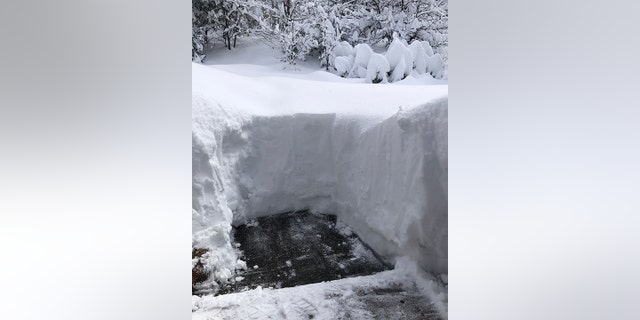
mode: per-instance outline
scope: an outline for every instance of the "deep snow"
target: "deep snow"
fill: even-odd
[[[213,274],[212,281],[226,281],[235,269],[247,267],[237,257],[229,235],[232,223],[239,224],[262,215],[302,209],[334,213],[378,253],[392,260],[401,257],[416,262],[422,269],[436,273],[447,273],[447,84],[427,75],[413,76],[393,84],[366,84],[363,79],[345,79],[304,64],[291,68],[277,61],[276,54],[259,45],[242,48],[217,60],[213,54],[205,65],[192,64],[193,160],[193,245],[212,249],[206,259]],[[261,58],[249,60],[251,50]]]

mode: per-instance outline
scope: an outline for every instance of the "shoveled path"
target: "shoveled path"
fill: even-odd
[[[367,275],[390,269],[385,263],[374,254],[372,250],[362,243],[359,238],[346,227],[341,228],[337,227],[335,215],[314,214],[307,211],[286,213],[259,218],[234,229],[234,240],[243,254],[241,258],[247,262],[247,270],[238,272],[233,282],[222,287],[217,294],[223,294],[261,287],[283,288],[356,276]]]
[[[237,273],[235,280],[221,288],[216,295],[194,296],[192,319],[408,319],[441,320],[439,307],[418,290],[412,278],[397,270],[392,270],[367,247],[346,226],[337,226],[335,216],[314,214],[307,212],[292,212],[257,219],[235,229],[234,236],[236,244],[243,253],[242,259],[247,262],[248,270]]]

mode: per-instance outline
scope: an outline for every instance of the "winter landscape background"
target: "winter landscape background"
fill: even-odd
[[[447,1],[308,1],[193,1],[192,76],[192,235],[194,279],[193,317],[199,319],[368,319],[372,318],[427,319],[447,318],[447,138],[448,106]],[[221,288],[244,281],[243,274],[263,267],[247,265],[242,248],[233,236],[239,226],[259,228],[258,219],[282,213],[300,211],[337,216],[336,230],[345,235],[354,234],[392,269],[388,271],[286,288],[247,287],[235,293],[219,295]],[[279,267],[293,275],[302,268],[297,261],[282,260]]]

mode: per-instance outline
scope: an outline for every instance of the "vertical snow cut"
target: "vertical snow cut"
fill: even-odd
[[[356,232],[361,239],[379,254],[390,260],[405,256],[417,262],[422,269],[435,273],[447,273],[447,97],[394,114],[382,122],[364,128],[357,116],[346,117],[335,113],[258,116],[223,106],[211,99],[195,95],[193,99],[193,247],[210,249],[201,259],[213,276],[208,284],[214,286],[231,278],[235,270],[247,268],[244,262],[240,261],[230,233],[233,225],[240,225],[253,218],[287,211],[304,210],[333,213]]]

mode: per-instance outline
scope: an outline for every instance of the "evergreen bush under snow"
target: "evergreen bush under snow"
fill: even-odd
[[[399,81],[405,78],[413,72],[417,73],[418,75],[428,73],[433,77],[439,79],[444,77],[445,73],[443,59],[439,53],[433,54],[433,50],[429,50],[432,54],[428,56],[426,48],[432,49],[428,44],[415,39],[409,46],[404,40],[394,39],[385,54],[377,54],[366,44],[359,44],[350,51],[350,46],[342,45],[336,46],[329,55],[334,57],[331,69],[341,77],[363,78],[372,83],[382,83]]]

